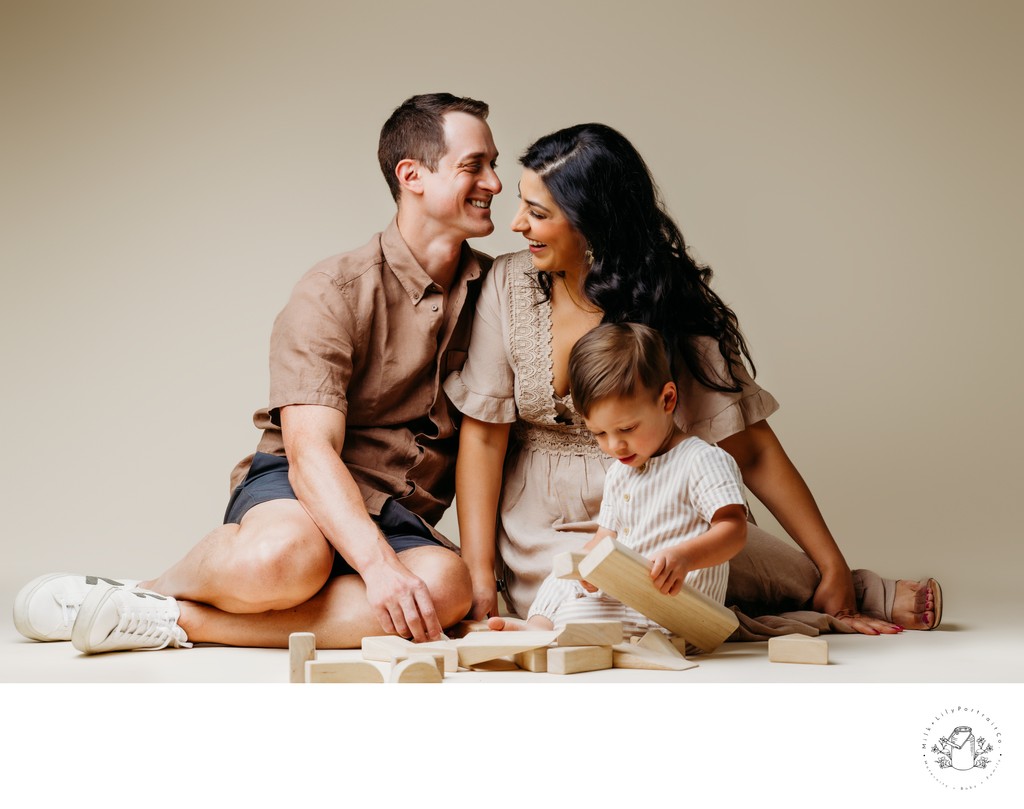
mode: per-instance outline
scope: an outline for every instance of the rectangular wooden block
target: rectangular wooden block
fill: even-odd
[[[520,668],[532,672],[547,672],[547,657],[548,647],[540,647],[515,654],[513,658],[515,664]]]
[[[381,671],[372,663],[362,660],[327,661],[321,660],[310,660],[305,663],[305,682],[310,683],[384,683],[384,677]]]
[[[580,562],[579,569],[583,578],[603,591],[678,635],[705,652],[713,652],[740,624],[735,613],[691,587],[684,585],[682,591],[674,596],[665,595],[658,591],[650,577],[651,561],[610,537],[603,540]]]
[[[586,556],[586,552],[565,552],[554,555],[552,563],[552,571],[555,578],[570,580],[581,580],[578,568],[579,563]]]
[[[683,645],[682,647],[678,646],[664,633],[659,630],[650,630],[636,643],[639,647],[664,654],[673,657],[685,657],[685,642],[677,638]]]
[[[818,637],[812,637],[796,633],[777,637],[770,638],[768,642],[769,660],[773,662],[828,665],[828,644],[825,639]]]
[[[623,641],[623,630],[621,621],[590,620],[568,623],[560,630],[555,640],[557,646],[610,646]]]
[[[457,645],[460,665],[467,667],[500,657],[512,656],[520,652],[550,645],[558,634],[554,631],[525,630],[523,631],[494,631],[470,633],[453,643]]]
[[[638,644],[623,643],[613,646],[613,668],[682,671],[699,666],[698,664],[680,656],[666,654],[643,647]]]
[[[547,649],[547,669],[550,674],[570,674],[589,671],[608,669],[612,667],[613,661],[612,647],[608,646],[558,646]]]
[[[290,683],[305,683],[305,663],[310,660],[316,660],[315,634],[311,633],[290,633],[289,641]]]

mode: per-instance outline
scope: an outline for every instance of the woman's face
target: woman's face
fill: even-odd
[[[545,272],[582,272],[585,266],[584,258],[586,242],[582,235],[574,228],[552,198],[540,176],[531,170],[525,168],[519,183],[519,208],[511,224],[512,230],[521,234],[527,239],[535,268]]]

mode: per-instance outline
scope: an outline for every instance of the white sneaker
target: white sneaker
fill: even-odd
[[[18,631],[27,638],[38,641],[67,641],[71,639],[72,628],[82,602],[101,582],[113,587],[133,589],[138,580],[117,580],[93,576],[54,573],[40,576],[23,587],[17,595],[14,604],[14,622]]]
[[[140,589],[129,590],[111,586],[95,588],[83,602],[72,630],[71,640],[75,648],[86,654],[131,650],[158,650],[168,647],[191,647],[185,632],[177,623],[181,613],[175,598]]]

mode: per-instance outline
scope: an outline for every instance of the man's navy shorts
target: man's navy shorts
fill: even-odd
[[[286,457],[257,452],[245,479],[232,493],[225,514],[224,523],[239,523],[246,512],[256,504],[279,499],[298,500],[288,480],[288,462]],[[392,499],[388,499],[378,516],[371,516],[396,553],[415,547],[424,546],[444,547],[430,532],[422,521],[410,511]],[[336,553],[331,576],[357,573],[340,554]]]

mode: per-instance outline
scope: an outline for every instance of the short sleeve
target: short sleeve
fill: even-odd
[[[695,455],[693,463],[693,471],[689,478],[687,486],[687,498],[704,520],[710,523],[715,513],[720,509],[729,505],[738,505],[746,507],[745,495],[739,468],[732,456],[718,447],[703,445]]]
[[[742,389],[738,392],[721,392],[704,386],[687,371],[677,380],[680,401],[675,420],[685,432],[713,444],[742,431],[751,425],[768,417],[779,409],[779,404],[773,396],[756,383],[742,363],[736,363],[734,371]],[[709,337],[699,337],[696,342],[697,351],[707,375],[712,379],[729,380],[729,369],[716,340]]]
[[[353,373],[353,351],[357,341],[351,332],[353,319],[330,275],[314,268],[297,283],[288,302],[275,321],[271,337],[270,356],[270,390],[269,407],[272,420],[279,424],[279,408],[295,404],[312,404],[328,406],[347,412],[346,392]]]
[[[489,423],[511,423],[517,420],[514,389],[515,379],[507,351],[509,328],[507,290],[507,256],[499,256],[483,281],[474,316],[467,359],[462,369],[451,373],[444,382],[444,390],[457,409],[465,415]]]

